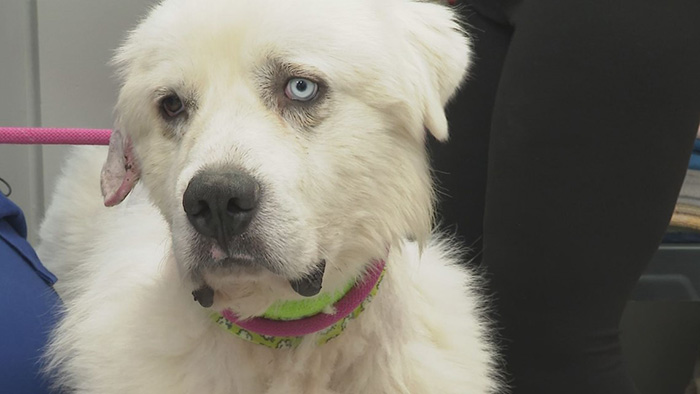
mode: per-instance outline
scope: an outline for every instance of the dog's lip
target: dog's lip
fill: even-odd
[[[245,266],[250,266],[254,265],[257,260],[254,256],[247,254],[235,253],[237,254],[232,254],[222,259],[224,263],[228,263]]]
[[[209,251],[211,261],[212,261],[218,265],[227,265],[252,266],[256,265],[256,261],[260,259],[249,253],[234,251],[225,251],[216,244],[213,244]]]
[[[225,251],[218,245],[214,243],[211,247],[210,252],[210,258],[216,262],[229,262],[242,264],[247,265],[253,264],[256,260],[256,257],[251,254],[243,252],[232,251]]]
[[[323,278],[325,272],[326,262],[325,260],[321,260],[317,265],[312,273],[299,279],[289,280],[292,289],[300,295],[306,297],[311,297],[319,294],[322,288]]]
[[[214,302],[214,290],[208,285],[204,284],[199,288],[191,292],[195,301],[199,302],[202,307],[207,308],[211,307]]]

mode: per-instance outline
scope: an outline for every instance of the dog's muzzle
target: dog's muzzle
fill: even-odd
[[[235,169],[227,170],[210,168],[199,171],[190,181],[183,196],[183,208],[192,227],[203,237],[218,245],[221,252],[217,261],[221,264],[233,264],[248,266],[255,263],[255,256],[239,253],[236,244],[246,232],[259,209],[261,197],[261,186],[253,176],[241,170]],[[321,260],[311,273],[301,278],[288,280],[291,286],[298,294],[307,297],[316,295],[321,291],[326,262]],[[214,299],[214,290],[204,283],[201,287],[192,292],[195,300],[205,307],[211,307]]]

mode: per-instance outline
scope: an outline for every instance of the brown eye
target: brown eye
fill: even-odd
[[[182,101],[177,94],[172,94],[163,98],[160,103],[161,108],[163,112],[167,117],[174,118],[184,112],[185,107]]]

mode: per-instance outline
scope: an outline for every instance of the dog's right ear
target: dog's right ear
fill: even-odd
[[[403,0],[402,12],[394,16],[403,20],[407,33],[407,39],[415,56],[410,62],[412,69],[410,83],[415,87],[410,96],[421,103],[423,125],[438,141],[446,141],[448,137],[448,125],[444,110],[444,106],[455,93],[465,77],[470,61],[471,50],[466,33],[460,25],[457,14],[451,9],[443,5],[433,4],[438,1]]]
[[[134,156],[131,138],[123,134],[121,130],[115,129],[111,134],[107,159],[102,169],[101,176],[101,189],[104,199],[105,206],[109,207],[117,205],[122,202],[134,187],[140,176],[140,168]]]

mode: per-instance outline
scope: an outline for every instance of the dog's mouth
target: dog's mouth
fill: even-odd
[[[323,286],[323,277],[325,272],[326,264],[326,260],[321,260],[314,268],[314,270],[309,274],[297,279],[289,279],[288,282],[293,290],[298,294],[304,297],[312,297],[319,294]],[[215,291],[209,284],[203,283],[200,287],[191,292],[195,301],[198,302],[202,307],[207,308],[211,307],[214,303]]]

